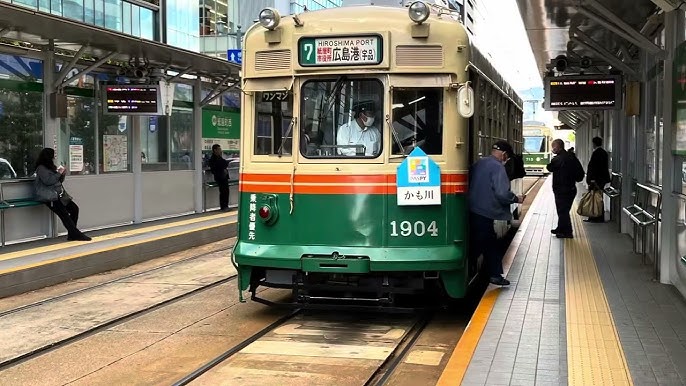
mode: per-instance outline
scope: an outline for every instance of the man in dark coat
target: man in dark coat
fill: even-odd
[[[212,155],[208,162],[210,169],[214,176],[214,180],[218,183],[219,193],[220,209],[223,211],[228,211],[229,189],[228,161],[223,158],[222,154],[222,150],[219,144],[214,144],[212,147]]]
[[[587,167],[587,172],[586,181],[589,190],[602,190],[611,180],[609,169],[609,159],[608,154],[602,147],[603,138],[597,137],[592,138],[593,151]],[[590,217],[584,220],[586,222],[605,222],[604,213],[600,216],[596,217]]]
[[[570,215],[570,211],[577,192],[576,183],[583,181],[584,172],[582,166],[577,158],[569,153],[564,148],[564,142],[560,139],[555,139],[552,144],[552,152],[556,155],[547,166],[548,170],[553,173],[553,180],[552,185],[558,217],[558,227],[550,231],[558,238],[573,238],[573,230]]]

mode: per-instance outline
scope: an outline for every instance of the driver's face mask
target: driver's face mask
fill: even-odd
[[[370,117],[365,114],[362,115],[364,115],[364,119],[363,122],[365,127],[369,127],[373,125],[374,121],[374,117],[372,116]]]

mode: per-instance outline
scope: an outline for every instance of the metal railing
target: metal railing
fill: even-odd
[[[642,263],[646,265],[647,257],[647,228],[652,226],[653,234],[654,272],[655,278],[658,278],[659,256],[659,226],[661,211],[662,197],[662,193],[659,187],[646,185],[636,182],[634,186],[634,190],[633,194],[634,200],[633,204],[623,208],[623,212],[627,215],[634,225],[633,238],[633,251],[638,254],[638,249],[636,246],[639,230],[641,235],[641,243]]]
[[[621,194],[622,178],[622,174],[613,172],[611,175],[611,182],[609,186],[603,189],[604,194],[607,195],[610,200],[610,220],[616,219],[617,221],[618,231],[621,232]]]

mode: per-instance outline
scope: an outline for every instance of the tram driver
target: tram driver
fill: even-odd
[[[340,126],[337,133],[338,154],[350,156],[373,156],[378,155],[380,151],[381,135],[379,130],[374,126],[375,109],[372,101],[357,104],[353,109],[354,119],[347,123]],[[363,146],[364,150],[359,146]]]

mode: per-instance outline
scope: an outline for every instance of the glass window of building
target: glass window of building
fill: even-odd
[[[63,12],[63,17],[83,22],[84,18],[84,0],[62,0]]]
[[[105,0],[105,28],[117,31],[122,31],[122,4],[121,0]]]
[[[91,0],[84,0],[84,22],[88,24],[95,24],[95,10],[94,3],[97,1]]]
[[[132,13],[132,6],[131,4],[127,2],[123,2],[122,5],[122,16],[123,32],[126,34],[131,34],[132,32],[132,21],[131,17]]]
[[[255,123],[255,145],[254,154],[259,155],[292,154],[293,106],[293,97],[292,93],[285,91],[264,91],[266,92],[255,92],[255,108],[256,112]]]
[[[229,32],[228,9],[228,3],[224,0],[201,0],[199,13],[200,23],[200,36],[224,36]]]
[[[140,26],[141,30],[140,33],[140,37],[146,39],[151,40],[155,40],[156,32],[156,13],[149,9],[145,8],[140,8]]]
[[[0,80],[9,80],[25,82],[42,82],[42,62],[38,60],[23,57],[0,54]]]
[[[97,26],[103,27],[146,39],[155,40],[158,12],[126,1],[118,0],[0,0],[45,12]],[[182,38],[185,49],[198,42],[193,40],[192,34]],[[176,33],[186,33],[191,29],[184,24],[173,28]],[[184,23],[189,18],[175,14],[175,18],[170,18],[171,22],[182,18]],[[138,0],[157,5],[155,1]],[[179,2],[188,0],[175,0]]]
[[[348,79],[341,77],[337,79],[307,81],[302,87],[301,112],[301,138],[305,140],[300,143],[301,154],[309,158],[376,158],[381,154],[383,146],[383,137],[381,128],[383,127],[383,86],[378,79]]]
[[[393,113],[392,132],[393,154],[408,155],[415,147],[419,147],[427,154],[442,154],[443,124],[443,97],[442,89],[436,88],[428,88],[424,89],[410,88],[405,89],[395,88],[393,92],[393,101],[392,109]]]
[[[165,3],[167,14],[167,44],[173,45],[178,47],[197,52],[200,52],[200,44],[198,27],[199,15],[198,1],[186,0],[170,0]]]
[[[102,27],[106,26],[105,25],[104,0],[94,0],[94,24],[97,26]]]
[[[342,0],[299,0],[297,1],[291,1],[291,13],[297,13],[322,9],[329,8],[340,7],[342,4]]]

